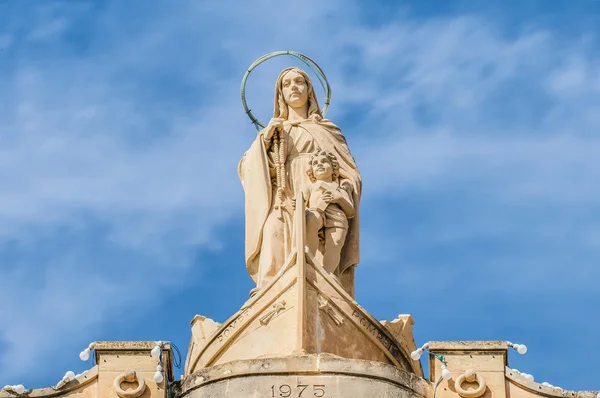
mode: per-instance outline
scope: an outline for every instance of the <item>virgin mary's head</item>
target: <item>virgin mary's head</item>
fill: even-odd
[[[307,115],[309,118],[314,117],[322,118],[322,116],[312,83],[306,72],[298,68],[292,67],[283,70],[278,76],[275,89],[274,110],[274,117],[279,118],[288,119],[288,106],[296,107],[297,106],[304,106],[304,101],[306,101],[307,109]]]

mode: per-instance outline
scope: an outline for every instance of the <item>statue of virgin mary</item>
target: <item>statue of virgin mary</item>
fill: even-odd
[[[265,286],[283,265],[291,250],[293,200],[295,193],[312,184],[307,173],[310,155],[318,149],[328,151],[338,158],[340,179],[352,185],[352,198],[356,209],[354,217],[350,220],[340,259],[334,275],[339,279],[347,292],[354,296],[354,268],[359,262],[359,205],[362,187],[361,177],[341,130],[329,120],[323,118],[311,80],[303,70],[296,68],[287,68],[282,71],[276,81],[274,103],[274,114],[268,125],[260,131],[250,148],[240,161],[238,171],[245,193],[245,205],[246,227],[245,254],[247,270],[259,289]]]

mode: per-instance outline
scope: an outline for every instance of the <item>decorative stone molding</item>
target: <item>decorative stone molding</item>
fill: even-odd
[[[120,375],[115,379],[114,384],[114,388],[117,395],[122,398],[137,398],[141,396],[144,392],[146,388],[146,385],[143,377],[138,377],[135,371],[130,369],[124,373]],[[134,390],[130,391],[126,391],[121,388],[121,384],[124,382],[132,383],[137,382],[139,386]]]
[[[318,298],[319,308],[327,314],[334,321],[337,326],[339,326],[344,323],[344,318],[340,315],[330,303],[330,302],[320,295]]]
[[[477,398],[483,395],[487,388],[485,380],[479,375],[472,370],[468,369],[456,379],[455,384],[455,390],[461,397],[466,398]],[[479,386],[474,390],[466,390],[462,388],[462,385],[465,381],[471,383],[476,382]]]
[[[264,315],[260,318],[260,322],[262,325],[266,325],[280,312],[285,310],[286,306],[286,302],[287,301],[283,300],[281,301],[276,303],[272,305],[271,310]]]

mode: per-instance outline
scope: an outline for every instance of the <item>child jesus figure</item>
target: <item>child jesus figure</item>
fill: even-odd
[[[323,265],[326,270],[335,276],[335,272],[339,266],[341,253],[348,229],[348,219],[354,218],[355,210],[352,198],[352,187],[350,183],[340,180],[339,173],[339,164],[335,155],[327,151],[317,149],[311,156],[307,173],[312,183],[305,191],[305,196],[307,201],[306,222],[306,235],[308,250],[315,257],[319,248],[320,238],[324,242]]]

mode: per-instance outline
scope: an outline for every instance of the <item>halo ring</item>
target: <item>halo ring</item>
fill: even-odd
[[[323,116],[325,116],[330,104],[331,96],[331,89],[323,70],[319,67],[317,63],[307,56],[303,54],[289,50],[284,51],[277,51],[266,54],[254,61],[246,71],[243,77],[241,85],[241,98],[243,106],[252,123],[258,131],[266,126],[256,119],[248,105],[246,99],[246,85],[248,77],[253,70],[261,64],[268,60],[276,57],[285,55],[294,57],[298,59],[308,66],[316,75],[325,93],[325,100],[323,108],[321,110]]]

